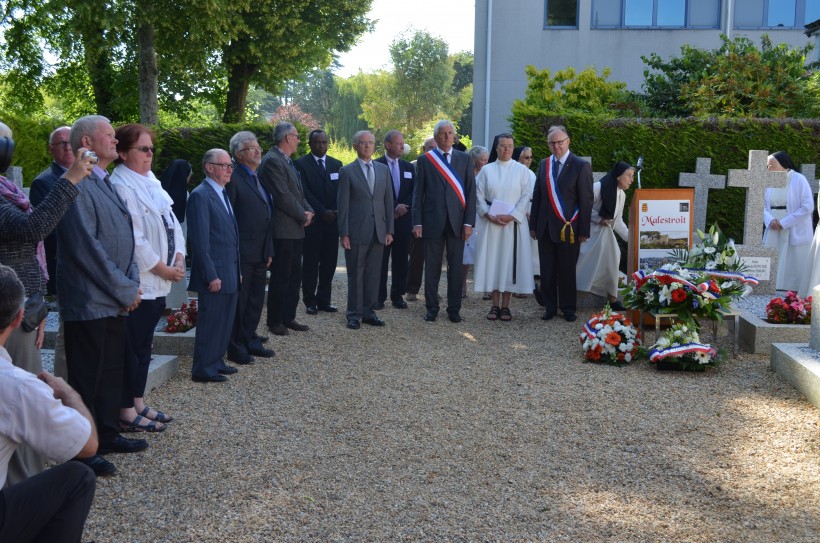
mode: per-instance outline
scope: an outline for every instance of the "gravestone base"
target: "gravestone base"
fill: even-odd
[[[806,399],[816,407],[820,408],[820,352],[810,348],[807,343],[797,344],[777,343],[772,345],[771,360],[770,368],[793,386],[806,397]]]
[[[776,294],[776,286],[778,263],[778,253],[777,248],[761,246],[752,246],[744,244],[736,246],[737,254],[748,267],[743,273],[754,277],[759,281],[758,285],[754,286],[754,294]]]
[[[787,343],[805,343],[809,341],[810,331],[809,325],[791,324],[776,324],[770,323],[745,310],[741,315],[739,321],[739,346],[742,351],[753,353],[772,354],[772,344],[776,342]]]

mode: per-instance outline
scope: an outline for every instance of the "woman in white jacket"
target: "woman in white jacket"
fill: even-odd
[[[161,432],[172,418],[163,413],[145,406],[143,399],[151,356],[151,348],[155,328],[165,308],[165,296],[170,292],[171,284],[184,279],[185,242],[180,225],[172,210],[173,201],[151,170],[154,151],[152,130],[138,124],[127,124],[116,129],[118,158],[110,180],[130,212],[134,230],[135,246],[134,258],[140,273],[141,304],[128,316],[127,327],[130,353],[126,363],[120,418],[122,430],[134,432]]]
[[[767,188],[765,194],[764,221],[766,227],[763,239],[763,245],[778,248],[778,264],[776,290],[792,290],[796,291],[800,288],[812,238],[812,215],[814,204],[811,189],[805,177],[797,171],[793,162],[786,152],[780,151],[769,156],[767,168],[771,171],[788,171],[788,184],[782,188]]]

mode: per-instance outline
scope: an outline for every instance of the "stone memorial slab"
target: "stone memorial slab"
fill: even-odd
[[[745,216],[743,229],[744,235],[744,243],[736,247],[740,258],[749,268],[746,274],[755,276],[759,281],[759,285],[755,287],[755,294],[772,294],[776,293],[777,257],[778,253],[776,248],[762,246],[763,213],[765,201],[765,190],[770,187],[777,188],[786,186],[788,179],[787,172],[772,172],[767,169],[767,158],[770,152],[763,150],[749,150],[748,170],[729,169],[727,179],[727,186],[746,188]]]
[[[815,179],[816,173],[816,164],[801,164],[801,172],[806,178],[814,194],[817,194],[820,187],[820,179]]]
[[[15,183],[18,187],[23,188],[23,178],[22,167],[16,166],[10,166],[6,172],[5,177]]]
[[[609,172],[593,172],[593,182],[596,182],[603,178]],[[591,164],[592,164],[592,158],[588,156],[584,156],[586,157],[579,157],[583,160]]]
[[[679,173],[679,186],[684,187],[692,187],[695,189],[694,198],[694,226],[702,231],[706,231],[706,216],[708,201],[709,189],[724,189],[726,181],[726,176],[710,174],[711,164],[711,159],[699,157],[696,161],[695,173]]]

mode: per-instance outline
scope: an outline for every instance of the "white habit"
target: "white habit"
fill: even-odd
[[[615,237],[616,232],[624,241],[628,240],[628,228],[622,218],[625,199],[625,192],[619,188],[616,189],[616,203],[612,225],[606,226],[600,224],[601,219],[600,212],[602,203],[601,194],[601,181],[593,183],[594,198],[591,216],[590,238],[581,244],[579,257],[576,266],[576,290],[588,292],[601,296],[617,296],[618,281],[621,252]]]

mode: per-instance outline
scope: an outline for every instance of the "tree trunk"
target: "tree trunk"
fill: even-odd
[[[141,124],[152,126],[158,125],[158,73],[156,52],[154,43],[155,39],[155,30],[151,21],[153,13],[153,0],[143,0],[141,4],[143,11],[142,15],[143,19],[138,29],[139,65],[139,107]]]
[[[233,123],[244,122],[246,116],[247,98],[251,76],[256,72],[256,65],[244,62],[230,64],[229,71],[228,87],[225,112],[223,118],[223,122],[228,123]]]
[[[107,47],[102,28],[97,23],[91,23],[88,27],[81,29],[86,64],[94,96],[97,114],[105,116],[112,120],[117,120],[118,114],[113,104],[113,76]]]

